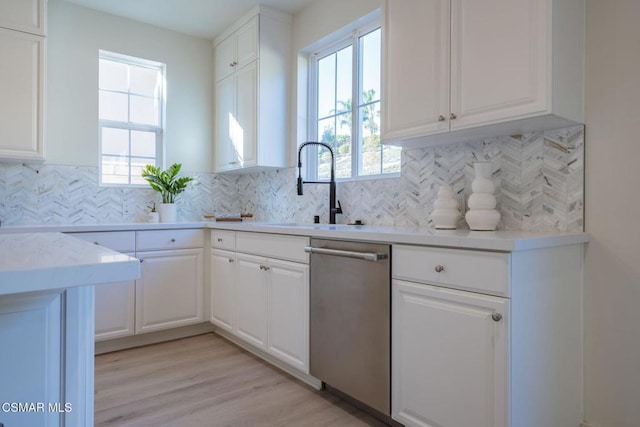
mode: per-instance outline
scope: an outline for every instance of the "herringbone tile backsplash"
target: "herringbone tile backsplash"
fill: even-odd
[[[583,126],[558,130],[505,137],[448,146],[403,151],[401,176],[396,178],[345,182],[338,183],[338,197],[345,213],[338,217],[339,222],[349,222],[359,219],[368,224],[430,227],[430,215],[438,188],[445,184],[452,185],[462,202],[470,196],[474,161],[493,161],[493,177],[498,189],[496,193],[502,218],[499,228],[514,230],[545,231],[549,230],[578,231],[583,229],[584,172],[584,137]],[[0,219],[4,225],[121,223],[145,219],[148,204],[160,201],[157,193],[145,188],[98,187],[98,168],[50,165],[27,165],[0,163]],[[196,178],[178,198],[178,212],[180,220],[201,220],[204,213],[254,212],[257,221],[290,222],[311,222],[314,215],[320,215],[322,222],[328,222],[328,185],[305,185],[305,196],[297,196],[295,184],[297,169],[288,169],[243,175],[184,173]],[[467,228],[462,220],[459,227]]]

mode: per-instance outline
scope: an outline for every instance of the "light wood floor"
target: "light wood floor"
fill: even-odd
[[[337,397],[315,390],[212,333],[204,335],[97,356],[95,360],[95,426],[173,426],[178,427],[309,426],[384,426],[384,424]]]

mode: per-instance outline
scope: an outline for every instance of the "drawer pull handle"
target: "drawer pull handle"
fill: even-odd
[[[223,242],[223,239],[221,238],[217,238],[217,240],[219,243]]]
[[[435,268],[435,270],[438,274],[439,273],[443,272],[445,268],[441,265],[437,265]]]
[[[169,241],[172,243],[175,243],[176,242],[175,238],[173,238]]]
[[[499,313],[493,313],[492,316],[491,316],[494,321],[498,322],[502,319],[502,315]]]

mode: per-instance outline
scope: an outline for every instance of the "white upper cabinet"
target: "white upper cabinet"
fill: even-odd
[[[0,151],[0,161],[41,161],[45,158],[43,145],[44,137],[45,50],[46,46],[45,31],[46,3],[42,0],[0,0],[0,77]]]
[[[46,0],[0,0],[0,27],[44,36],[46,31]]]
[[[291,18],[261,6],[255,8],[214,41],[215,48],[216,112],[215,153],[215,172],[251,172],[269,168],[281,168],[286,166],[287,156],[288,80],[289,70]]]
[[[383,140],[392,140],[401,139],[405,137],[448,132],[449,128],[444,116],[449,110],[449,89],[450,67],[449,47],[450,33],[450,0],[423,0],[421,1],[388,1],[385,6],[385,16],[383,33],[385,50],[382,107],[383,129]]]
[[[258,58],[258,30],[259,20],[256,15],[239,29],[217,45],[215,51],[215,77],[217,82],[233,73],[236,69],[240,69],[249,63]]]
[[[584,0],[410,0],[395,2],[386,0],[384,4],[383,117],[382,140],[387,143],[409,146],[430,145],[561,127],[583,122],[584,50]]]

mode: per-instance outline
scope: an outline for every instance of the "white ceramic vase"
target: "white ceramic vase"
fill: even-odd
[[[177,222],[177,211],[175,203],[162,203],[158,205],[158,209],[160,216],[160,222],[164,223],[168,223]]]
[[[456,229],[461,216],[459,209],[458,202],[455,198],[454,192],[451,186],[446,185],[440,187],[437,197],[434,203],[434,209],[431,215],[432,220],[436,229]]]
[[[465,218],[471,230],[482,231],[491,231],[495,230],[500,220],[500,213],[495,209],[496,205],[496,199],[493,194],[495,190],[495,186],[491,178],[492,172],[492,162],[474,162],[475,178],[472,183],[472,193],[468,201],[469,211],[466,213]]]

